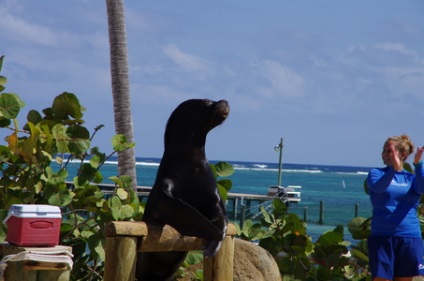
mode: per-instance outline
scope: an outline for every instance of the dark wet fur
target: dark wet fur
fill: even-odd
[[[166,126],[165,139],[165,151],[158,170],[156,180],[148,199],[143,218],[145,222],[171,225],[183,235],[201,237],[207,240],[204,250],[204,256],[213,256],[218,251],[226,231],[227,219],[224,205],[217,192],[216,180],[212,173],[205,155],[205,143],[208,132],[223,122],[229,114],[229,107],[227,101],[222,100],[218,102],[207,100],[194,99],[185,101],[177,107],[171,115]],[[138,254],[136,275],[138,280],[149,281],[160,281],[171,280],[183,260],[188,252],[150,252]]]

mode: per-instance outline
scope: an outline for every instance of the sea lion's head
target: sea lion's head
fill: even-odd
[[[214,101],[207,99],[191,99],[182,103],[174,110],[169,119],[166,127],[165,138],[165,148],[168,145],[177,145],[187,147],[193,146],[198,148],[204,146],[208,132],[223,122],[228,116],[230,111],[228,102],[226,100]]]

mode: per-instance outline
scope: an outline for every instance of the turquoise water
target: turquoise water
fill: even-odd
[[[301,201],[297,204],[290,204],[289,211],[297,214],[301,219],[305,218],[308,223],[308,234],[315,238],[326,230],[334,228],[338,224],[346,225],[356,215],[363,217],[371,217],[371,208],[368,196],[364,193],[363,183],[370,168],[366,167],[354,167],[299,164],[283,164],[282,175],[282,186],[295,185],[301,186]],[[228,178],[232,180],[233,186],[230,193],[267,194],[268,186],[278,184],[278,163],[261,163],[229,161],[235,169],[234,174]],[[154,158],[137,158],[137,181],[139,186],[153,186],[160,159]],[[101,171],[105,179],[117,174],[116,162],[110,161],[102,167]],[[252,216],[258,213],[258,206],[252,205],[250,212]],[[320,217],[320,207],[323,203],[323,209],[322,216],[323,224],[318,224]],[[71,167],[69,172],[77,171],[78,163],[70,163],[75,166],[75,170]],[[346,227],[345,234],[349,235]]]

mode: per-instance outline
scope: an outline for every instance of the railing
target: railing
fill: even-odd
[[[198,250],[202,249],[205,240],[201,238],[182,236],[174,229],[167,225],[163,227],[147,224],[143,222],[124,222],[110,222],[106,227],[106,251],[104,281],[134,281],[137,252],[185,251]],[[234,239],[236,232],[234,225],[229,224],[227,230],[227,234],[218,253],[213,257],[205,258],[203,263],[204,281],[233,281],[234,247]]]
[[[370,217],[372,214],[372,207],[368,204],[358,204],[348,203],[341,204],[327,203],[326,205],[324,200],[309,204],[290,204],[287,212],[297,214],[304,222],[325,225],[347,225],[354,217]],[[256,220],[261,218],[260,206],[264,206],[268,211],[271,207],[271,200],[260,200],[256,198],[250,199],[245,198],[243,202],[238,205],[232,202],[231,204],[227,204],[227,209],[228,215],[231,221],[238,222],[241,226],[245,220],[248,219]]]

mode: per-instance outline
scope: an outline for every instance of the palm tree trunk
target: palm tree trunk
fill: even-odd
[[[134,142],[134,137],[132,119],[129,81],[128,68],[126,30],[125,21],[124,4],[124,0],[106,0],[108,22],[110,49],[111,77],[114,112],[115,130],[117,134],[124,134],[129,142]],[[133,180],[132,188],[136,189],[137,185],[135,157],[135,149],[131,148],[118,153],[118,171],[119,175],[129,175]]]

